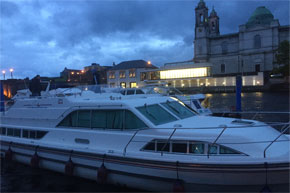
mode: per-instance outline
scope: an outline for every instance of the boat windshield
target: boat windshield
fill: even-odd
[[[168,101],[164,103],[161,103],[161,105],[162,105],[167,109],[177,116],[181,119],[183,119],[194,116],[195,115],[194,112],[193,112],[180,103],[181,102],[175,101],[171,101],[173,102]]]
[[[175,121],[178,119],[176,118],[164,109],[159,105],[158,104],[150,105],[146,105],[146,104],[143,106],[135,108],[140,112],[154,124],[157,125],[163,124]]]

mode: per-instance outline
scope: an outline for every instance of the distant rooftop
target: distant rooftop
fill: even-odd
[[[157,67],[146,61],[142,60],[132,60],[130,61],[126,61],[122,62],[110,69],[111,70],[121,70],[137,68],[153,68],[153,69],[157,68]]]

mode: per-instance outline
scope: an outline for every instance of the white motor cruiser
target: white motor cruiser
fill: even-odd
[[[262,122],[209,116],[201,116],[185,106],[182,102],[173,97],[157,96],[131,97],[116,93],[95,93],[90,90],[70,93],[63,90],[44,92],[40,97],[16,97],[13,105],[1,114],[1,154],[8,160],[13,160],[27,164],[33,167],[44,168],[67,174],[95,180],[101,183],[121,184],[140,189],[156,191],[207,191],[259,191],[263,190],[280,191],[289,191],[289,136],[282,133],[289,128],[289,123],[285,124],[283,132],[279,132],[271,126]]]

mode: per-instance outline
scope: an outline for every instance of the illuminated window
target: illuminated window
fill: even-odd
[[[137,86],[136,82],[130,82],[130,88],[136,88]]]
[[[114,79],[115,77],[115,72],[109,72],[109,79]]]
[[[199,77],[203,77],[208,76],[208,72],[206,67],[202,67],[204,68],[196,68],[186,69],[174,70],[160,71],[160,78],[163,79],[171,79],[184,78]]]
[[[120,85],[122,88],[126,88],[126,82],[121,82]]]
[[[130,78],[134,78],[136,76],[135,71],[134,69],[130,70],[129,71],[129,76]]]
[[[126,77],[125,72],[126,71],[120,71],[119,74],[119,78],[125,78]]]

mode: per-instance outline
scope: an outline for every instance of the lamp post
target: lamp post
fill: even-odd
[[[4,70],[2,70],[3,78],[5,81],[5,75],[6,71]]]
[[[13,73],[14,69],[12,68],[10,68],[11,75],[11,79],[13,79]]]

